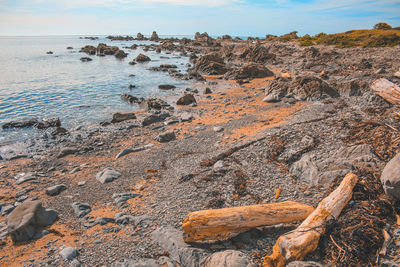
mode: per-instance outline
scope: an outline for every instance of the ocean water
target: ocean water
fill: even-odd
[[[147,41],[111,41],[102,36],[97,40],[80,39],[79,36],[53,36],[49,37],[0,37],[0,125],[11,120],[26,118],[42,118],[59,117],[63,126],[67,128],[85,124],[96,123],[110,118],[112,113],[119,111],[137,110],[137,106],[124,103],[120,98],[121,93],[128,93],[138,97],[144,97],[157,96],[165,94],[178,93],[185,88],[190,86],[190,82],[171,78],[168,73],[148,71],[148,68],[162,64],[175,64],[182,73],[187,69],[188,58],[173,54],[157,53],[153,51],[143,52],[141,48],[134,50],[122,48],[134,44],[151,44]],[[89,56],[94,60],[90,62],[81,62],[80,58],[88,55],[78,51],[85,45],[96,46],[101,43],[118,46],[130,55],[126,58],[121,60],[111,56],[100,57],[96,56]],[[35,135],[39,135],[40,131],[33,129],[22,129],[18,130],[0,130],[0,145],[25,139]],[[150,57],[152,61],[131,66],[127,63],[133,60],[139,53],[143,53]],[[159,84],[174,84],[178,89],[173,92],[165,92],[158,89]],[[128,88],[130,84],[137,85],[132,91]],[[74,48],[67,51],[68,45]],[[45,54],[51,50],[54,54]],[[169,59],[163,59],[159,57],[169,57]],[[133,73],[135,77],[128,77]]]

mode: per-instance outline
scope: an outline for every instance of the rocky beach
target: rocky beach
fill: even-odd
[[[78,50],[82,65],[102,57],[126,58],[135,51],[135,57],[123,63],[129,67],[152,61],[157,54],[181,57],[190,62],[183,66],[161,61],[146,70],[152,73],[166,73],[176,81],[185,81],[184,87],[166,82],[158,84],[159,96],[145,97],[135,93],[135,85],[120,96],[120,101],[129,104],[132,109],[115,112],[105,121],[73,127],[64,127],[62,118],[13,120],[1,125],[3,131],[17,131],[22,128],[36,128],[41,135],[22,149],[0,154],[0,262],[2,266],[208,266],[396,266],[400,264],[400,174],[399,170],[400,120],[400,44],[364,45],[342,42],[338,45],[327,42],[328,37],[300,38],[293,33],[279,37],[251,38],[244,40],[226,35],[214,39],[206,33],[196,33],[195,38],[161,38],[155,32],[150,36],[108,36],[108,41],[125,43],[123,48],[102,43],[87,45]],[[291,246],[291,241],[279,242],[294,233],[296,242],[305,240],[304,231],[313,233],[312,241]],[[260,208],[269,210],[267,218],[259,218],[264,212],[251,212]],[[200,224],[197,235],[188,227],[195,227],[196,223]],[[94,36],[84,40],[97,41]],[[265,221],[280,217],[272,223]]]

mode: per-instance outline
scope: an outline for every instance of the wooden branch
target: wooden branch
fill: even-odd
[[[358,178],[355,174],[349,173],[344,178],[339,187],[334,190],[329,196],[322,200],[318,206],[297,229],[279,237],[273,249],[273,253],[271,255],[264,257],[263,267],[279,267],[284,266],[288,262],[296,260],[303,260],[307,254],[313,251],[317,248],[319,242],[320,236],[324,234],[327,221],[331,219],[336,219],[348,202],[352,197],[353,189],[358,181]]]
[[[400,87],[386,79],[382,78],[381,78],[372,83],[371,87],[374,92],[392,104],[400,104]]]
[[[315,209],[311,206],[296,202],[288,201],[286,202],[258,205],[219,209],[198,211],[189,214],[182,225],[184,232],[188,235],[184,240],[190,242],[202,240],[210,241],[225,240],[241,233],[255,227],[275,225],[281,223],[287,223],[304,220]]]

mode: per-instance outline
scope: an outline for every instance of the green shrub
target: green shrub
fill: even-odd
[[[385,22],[380,22],[376,24],[375,24],[373,29],[384,30],[388,30],[392,29],[392,26]]]
[[[312,39],[310,35],[307,34],[303,36],[304,37],[299,38],[299,45],[302,46],[310,46],[314,44]]]

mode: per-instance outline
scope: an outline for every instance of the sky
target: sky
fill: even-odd
[[[0,0],[0,35],[6,36],[23,35],[134,35],[138,32],[149,35],[154,29],[160,35],[192,35],[196,32],[207,32],[211,35],[216,36],[227,34],[234,36],[255,36],[262,37],[268,34],[280,35],[296,30],[300,35],[309,34],[313,35],[322,32],[330,33],[341,32],[353,29],[370,29],[378,22],[386,22],[394,26],[400,26],[400,0],[250,0]]]

